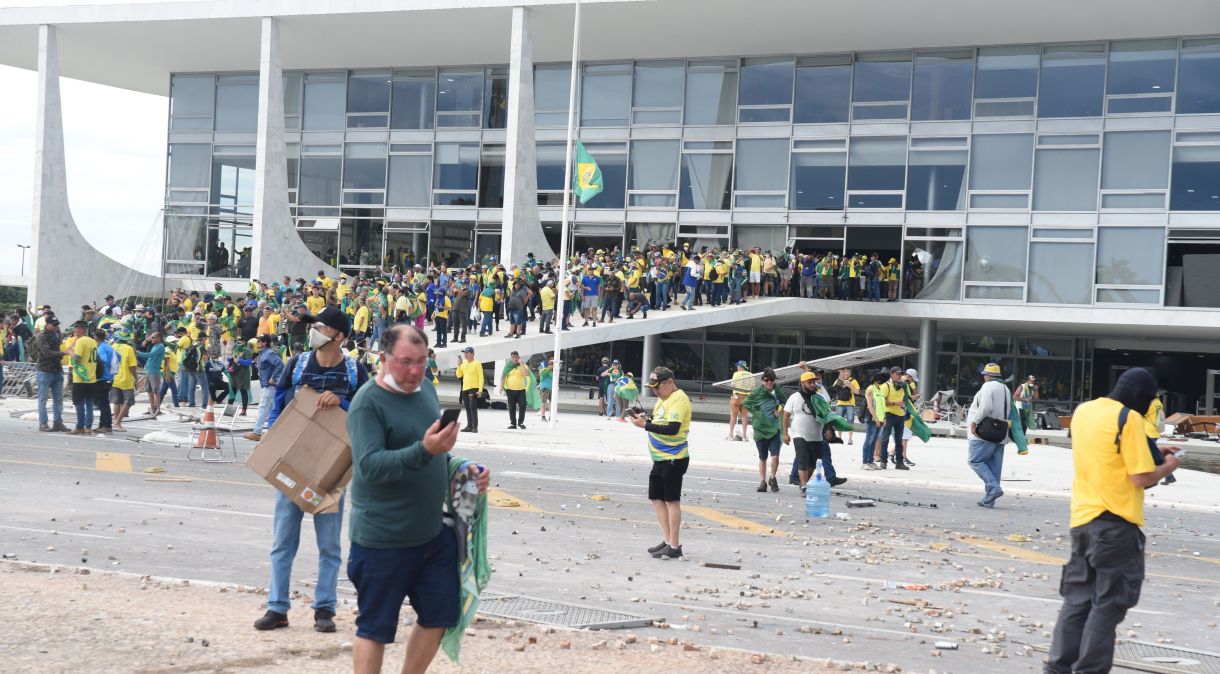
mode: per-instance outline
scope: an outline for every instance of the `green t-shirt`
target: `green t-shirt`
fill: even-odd
[[[373,381],[360,388],[349,406],[347,424],[351,445],[353,468],[350,495],[350,540],[363,546],[373,548],[398,548],[418,546],[435,538],[443,526],[442,509],[449,483],[448,455],[433,456],[428,454],[421,442],[426,429],[440,417],[440,410],[436,390],[426,378],[415,393],[405,395],[386,390]]]

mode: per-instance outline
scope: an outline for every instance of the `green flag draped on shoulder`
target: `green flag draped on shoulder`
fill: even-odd
[[[905,408],[911,420],[911,430],[913,435],[927,444],[931,436],[930,430],[924,422],[921,416],[908,398],[905,402]]]
[[[840,416],[831,412],[830,404],[819,395],[815,394],[808,397],[812,407],[815,419],[820,423],[839,431],[853,431],[853,424]]]
[[[596,162],[580,141],[575,141],[573,181],[573,190],[580,203],[584,204],[603,191],[603,180],[601,171]]]

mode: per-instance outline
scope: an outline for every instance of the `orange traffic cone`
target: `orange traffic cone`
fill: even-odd
[[[206,401],[198,437],[193,448],[214,449],[219,449],[219,444],[216,429],[215,418],[209,400],[205,397]]]

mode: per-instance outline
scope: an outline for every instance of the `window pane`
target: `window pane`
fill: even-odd
[[[849,152],[848,190],[900,190],[904,189],[906,150],[906,138],[855,138],[851,140]]]
[[[907,181],[907,210],[918,210],[960,211],[965,209],[965,185],[967,154],[965,150],[911,151]]]
[[[344,128],[345,85],[341,75],[307,75],[305,81],[303,112],[303,129],[308,130],[336,130]]]
[[[1220,210],[1220,146],[1181,146],[1174,148],[1173,155],[1171,202],[1171,210],[1196,211],[1213,211]]]
[[[1107,104],[1108,114],[1140,113],[1151,113],[1170,112],[1172,100],[1170,93],[1163,96],[1144,98],[1118,98],[1110,99]]]
[[[850,103],[851,73],[851,65],[837,65],[839,66],[801,67],[796,70],[796,98],[795,123],[840,123],[848,121]]]
[[[304,206],[338,206],[340,202],[340,178],[342,166],[342,158],[337,156],[302,156],[300,163],[300,186],[298,196],[298,204]]]
[[[1033,159],[1033,136],[1028,134],[987,134],[973,136],[971,157],[970,182],[971,189],[980,190],[1029,190]]]
[[[985,286],[967,286],[965,290],[965,299],[972,299],[1018,301],[1023,299],[1024,288],[1016,286],[997,286],[993,287]]]
[[[767,123],[776,122],[785,123],[789,121],[790,115],[790,109],[787,107],[779,108],[748,108],[740,110],[740,121],[743,123]]]
[[[388,112],[390,108],[390,74],[387,70],[382,72],[352,72],[348,81],[348,92],[347,113],[381,113]]]
[[[480,170],[479,193],[479,206],[485,208],[502,208],[504,199],[505,153],[505,147],[501,145],[484,145]]]
[[[480,147],[476,144],[441,143],[435,146],[434,188],[448,190],[475,190],[477,186]]]
[[[257,128],[258,102],[258,81],[235,84],[227,84],[222,76],[216,90],[216,130],[234,132],[254,132]]]
[[[741,88],[740,105],[790,105],[792,101],[794,67],[792,59],[784,58],[782,59],[747,59],[741,69]]]
[[[387,206],[412,207],[424,207],[430,204],[430,196],[432,157],[427,155],[398,155],[389,157],[389,180],[387,198]]]
[[[1142,209],[1146,208],[1165,209],[1165,194],[1107,194],[1102,196],[1102,207],[1109,209]]]
[[[629,181],[629,190],[676,190],[679,172],[679,140],[648,140],[632,142]]]
[[[965,271],[965,281],[986,282],[1024,282],[1026,275],[1026,251],[1028,236],[1028,227],[983,227],[973,226],[968,228]]]
[[[386,145],[375,143],[348,143],[345,147],[345,162],[343,180],[343,189],[385,189],[386,176]]]
[[[449,112],[478,112],[482,110],[483,71],[452,71],[440,70],[438,78],[438,111]]]
[[[1012,47],[981,47],[978,52],[975,88],[975,99],[1031,98],[1037,95],[1039,64],[1039,52],[1037,46],[1016,46]]]
[[[686,125],[718,125],[733,124],[736,119],[736,100],[738,72],[720,69],[688,69],[686,82],[684,114]]]
[[[505,77],[493,77],[489,76],[486,80],[484,98],[484,128],[497,129],[506,128],[507,122],[507,107],[508,83]]]
[[[1105,75],[1104,45],[1087,45],[1085,46],[1048,48],[1043,58],[1039,94],[1038,117],[1087,117],[1100,116],[1102,112],[1102,98]]]
[[[211,152],[211,146],[207,144],[192,144],[174,143],[169,146],[170,163],[168,183],[171,188],[207,188],[209,184],[209,175]]]
[[[680,180],[680,209],[728,210],[730,206],[730,186],[732,182],[733,158],[732,154],[684,154]]]
[[[195,76],[173,75],[171,89],[171,127],[175,129],[210,129],[213,112],[214,77],[210,75]],[[182,117],[197,117],[200,119],[178,119]]]
[[[791,182],[790,207],[795,210],[842,210],[844,206],[844,191],[846,168],[846,153],[838,152],[793,153]]]
[[[1096,283],[1120,285],[1158,285],[1162,283],[1166,234],[1163,227],[1135,227],[1131,228],[1103,227],[1098,230]]]
[[[1169,178],[1170,131],[1139,131],[1135,132],[1109,132],[1105,133],[1102,175],[1102,187],[1108,189],[1163,189],[1167,187]]]
[[[1180,57],[1178,79],[1177,114],[1220,113],[1220,49],[1214,46],[1205,50],[1188,49],[1184,48]]]
[[[629,101],[631,81],[630,66],[614,65],[586,66],[584,70],[581,109],[581,124],[587,126],[627,126],[629,118]]]
[[[434,113],[436,93],[436,81],[430,77],[426,78],[396,79],[393,83],[393,104],[391,122],[391,129],[434,129]]]
[[[1107,93],[1112,94],[1167,93],[1173,91],[1174,85],[1177,48],[1177,40],[1145,40],[1147,41],[1115,42],[1110,45]]]
[[[973,57],[967,52],[961,55],[943,56],[929,54],[918,56],[915,65],[911,117],[915,120],[952,120],[969,119],[971,115],[973,68]]]
[[[733,249],[746,250],[756,246],[765,251],[783,251],[786,239],[786,228],[781,226],[769,226],[735,225],[732,230],[733,234]]]
[[[588,143],[586,148],[596,161],[602,174],[604,190],[579,207],[584,208],[623,208],[625,204],[625,196],[627,165],[627,154],[623,151],[609,151],[609,148],[599,148],[596,144]],[[614,144],[612,148],[625,150],[626,148],[619,144]]]
[[[535,107],[537,111],[556,110],[568,110],[571,72],[569,65],[540,65],[535,68]]]
[[[1070,304],[1090,304],[1092,299],[1093,243],[1053,243],[1036,241],[1030,244],[1027,301],[1031,303]]]
[[[340,265],[349,265],[370,266],[378,263],[381,256],[383,223],[381,220],[357,219],[343,219],[340,226]]]
[[[564,143],[549,142],[551,143],[537,143],[537,182],[539,190],[564,190],[565,158],[566,147]]]
[[[1036,158],[1033,200],[1033,210],[1072,211],[1092,211],[1097,209],[1097,177],[1100,149],[1038,149]]]
[[[221,212],[250,212],[249,208],[254,202],[255,170],[255,157],[250,156],[212,156],[211,204],[222,206]]]
[[[976,209],[992,209],[996,208],[1017,209],[1027,209],[1029,205],[1028,195],[1024,194],[1015,195],[1003,194],[975,194],[970,196],[970,207]]]
[[[683,62],[641,62],[636,64],[634,74],[633,105],[638,108],[681,108],[685,66]]]
[[[907,240],[905,244],[903,297],[925,300],[958,300],[961,294],[962,268],[962,241],[931,241]]]
[[[743,191],[760,191],[787,190],[788,151],[789,141],[785,139],[758,139],[756,140],[739,140],[737,146],[735,173],[737,182],[736,189]]]
[[[293,115],[298,117],[301,113],[301,102],[304,73],[300,72],[285,72],[283,75],[284,112],[286,116]],[[299,119],[297,119],[295,128],[299,128]]]
[[[905,101],[909,99],[911,84],[911,62],[908,56],[872,55],[858,55],[854,68],[853,102]]]
[[[1156,289],[1097,289],[1097,302],[1104,303],[1145,304],[1160,304],[1160,290]]]

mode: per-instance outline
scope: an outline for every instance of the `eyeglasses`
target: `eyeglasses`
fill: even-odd
[[[383,354],[383,359],[387,361],[392,361],[404,368],[422,368],[427,366],[428,358],[426,357],[417,360],[405,359],[392,356],[388,354]]]
[[[762,381],[765,382],[773,382],[776,380],[773,378],[763,378]]]

